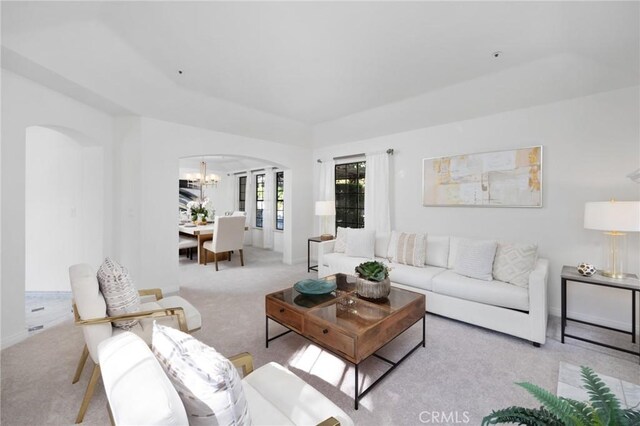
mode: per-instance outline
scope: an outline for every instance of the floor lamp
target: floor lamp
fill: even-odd
[[[640,201],[618,201],[612,200],[604,202],[589,202],[585,203],[584,228],[603,231],[606,241],[604,247],[605,253],[603,266],[600,268],[603,276],[619,279],[624,278],[627,245],[626,236],[628,232],[640,232]]]

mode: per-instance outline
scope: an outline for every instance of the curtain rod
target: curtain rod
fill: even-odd
[[[264,171],[268,168],[261,168],[257,169],[249,170],[235,172],[231,174],[231,173],[226,174],[229,176],[234,175],[238,175],[250,173],[253,173],[261,171]],[[277,170],[280,168],[278,167],[271,167],[272,170]]]
[[[358,153],[360,154],[354,154],[342,156],[334,157],[333,156],[333,160],[341,160],[351,158],[366,156],[366,154],[364,153]],[[386,154],[393,155],[395,150],[391,148],[386,150]],[[317,159],[318,164],[319,163],[323,163],[321,159]]]

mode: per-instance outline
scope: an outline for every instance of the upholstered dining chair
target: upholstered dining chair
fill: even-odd
[[[185,235],[179,235],[179,242],[178,247],[179,251],[184,250],[186,251],[186,255],[189,259],[193,259],[193,255],[194,249],[197,249],[198,245],[197,238],[184,236]]]
[[[98,360],[98,345],[104,340],[127,331],[121,328],[114,327],[112,322],[122,320],[139,320],[128,330],[139,336],[149,345],[151,341],[153,321],[156,320],[161,323],[188,332],[193,332],[201,328],[201,316],[198,310],[187,301],[179,296],[163,297],[161,289],[154,289],[138,290],[143,302],[145,297],[156,299],[141,304],[138,312],[115,316],[108,316],[106,301],[100,290],[95,270],[89,264],[79,264],[69,267],[69,273],[73,298],[73,305],[75,324],[82,327],[85,343],[72,383],[78,382],[88,357],[94,362],[94,367],[76,419],[76,424],[82,422],[91,399],[97,382],[101,375]]]
[[[227,253],[231,261],[231,252],[235,250],[239,250],[241,265],[244,266],[243,252],[243,248],[245,221],[245,216],[223,216],[225,217],[216,216],[215,220],[212,240],[204,242],[203,247],[205,250],[204,264],[207,264],[207,251],[214,253],[214,258],[216,271],[218,271],[218,254],[223,253]]]

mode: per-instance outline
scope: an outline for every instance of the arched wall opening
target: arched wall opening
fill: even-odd
[[[92,144],[88,138],[74,130],[51,126],[31,126],[26,128],[25,141],[25,285],[27,313],[27,325],[33,329],[68,316],[69,310],[59,312],[57,299],[70,298],[70,287],[68,275],[68,266],[79,263],[99,264],[103,251],[103,215],[104,207],[103,148]],[[41,303],[47,312],[31,315],[32,308],[40,309]]]

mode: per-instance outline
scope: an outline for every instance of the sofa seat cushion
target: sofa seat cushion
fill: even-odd
[[[100,366],[105,390],[114,418],[115,424],[130,425],[184,425],[188,423],[187,415],[177,392],[147,345],[132,333],[119,329],[115,336],[102,342],[98,348]]]
[[[310,385],[282,366],[272,362],[257,369],[242,380],[245,389],[253,388],[246,394],[249,407],[251,407],[251,417],[254,425],[273,425],[278,424],[315,425],[331,417],[336,418],[342,426],[352,426],[353,422],[347,414],[331,401]],[[287,420],[281,419],[274,410],[265,409],[261,411],[260,407],[274,406]],[[252,405],[258,399],[263,399],[258,402],[259,406]],[[261,418],[262,414],[271,418]],[[260,410],[259,415],[256,410]]]
[[[451,270],[447,270],[437,275],[433,279],[433,291],[437,293],[471,301],[482,303],[490,305],[527,311],[529,310],[529,300],[528,289],[495,280],[491,281],[485,281],[467,277],[458,274]]]
[[[273,405],[252,386],[243,380],[242,384],[247,402],[249,407],[249,411],[253,426],[294,425],[294,423],[282,412]]]
[[[391,263],[390,266],[391,270],[389,274],[391,282],[414,287],[425,290],[431,291],[434,277],[447,269],[443,268],[427,266],[420,268],[403,264]]]
[[[329,266],[331,262],[331,264],[335,264],[334,258],[335,259],[345,257],[345,254],[340,252],[331,252],[333,253],[324,254],[323,259],[322,257],[322,262],[324,266]]]

